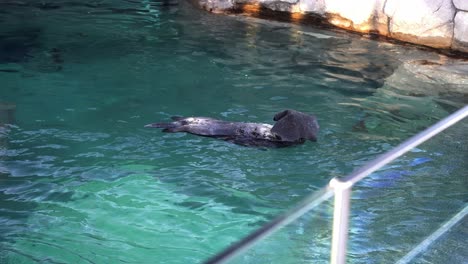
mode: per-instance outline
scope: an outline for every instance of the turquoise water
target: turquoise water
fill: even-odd
[[[403,79],[411,86],[425,86],[409,74],[400,78],[398,70],[408,60],[441,60],[442,55],[375,41],[344,33],[235,16],[219,16],[200,11],[184,2],[124,1],[73,1],[35,2],[3,1],[0,5],[0,201],[0,263],[196,263],[206,259],[293,205],[303,197],[327,184],[332,177],[342,176],[465,104],[467,96],[449,91],[450,85],[436,83],[444,92],[426,95],[386,82],[386,78]],[[354,194],[350,252],[352,263],[380,263],[397,260],[466,204],[467,182],[467,125],[465,121],[358,185]],[[212,139],[183,134],[166,134],[143,128],[144,124],[168,119],[172,115],[197,115],[239,121],[272,123],[274,113],[287,108],[317,114],[321,128],[318,142],[285,149],[251,149]],[[258,255],[266,263],[328,262],[331,208],[328,204],[246,253],[242,262],[258,263]],[[422,257],[421,263],[440,263],[441,258],[455,264],[468,257],[463,249],[467,220],[448,235],[437,248]]]

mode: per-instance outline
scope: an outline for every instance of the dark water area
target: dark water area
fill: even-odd
[[[443,55],[311,27],[243,17],[214,15],[198,10],[184,1],[65,1],[0,1],[0,263],[199,263],[292,206],[302,198],[326,185],[331,178],[343,176],[466,104],[466,84],[454,81],[464,72],[453,66],[437,80],[432,67],[429,74],[421,61],[447,61]],[[394,262],[467,204],[467,125],[464,121],[360,183],[354,192],[349,263],[375,263]],[[316,114],[321,128],[318,141],[283,149],[248,148],[213,139],[184,134],[167,134],[142,127],[149,123],[169,120],[170,116],[207,116],[224,120],[273,123],[273,115],[285,108]],[[325,205],[241,256],[242,263],[255,263],[259,256],[267,263],[327,263],[329,258],[331,205]],[[450,263],[460,263],[468,257],[463,250],[466,219],[434,249],[430,249],[419,261],[436,263],[441,259],[450,259]]]

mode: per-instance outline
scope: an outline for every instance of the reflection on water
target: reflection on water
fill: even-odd
[[[12,103],[0,102],[0,148],[3,149],[7,149],[8,140],[7,139],[10,128],[15,122],[15,115],[16,105]]]
[[[12,103],[0,102],[0,123],[1,125],[5,125],[10,124],[10,125],[15,123],[15,119],[14,114],[16,107],[16,105]]]
[[[462,76],[466,69],[457,61],[440,62],[440,55],[308,27],[234,16],[216,16],[195,9],[185,2],[165,1],[91,1],[79,2],[62,0],[53,2],[1,1],[0,6],[0,102],[14,102],[15,106],[4,103],[0,108],[0,123],[7,124],[0,135],[0,260],[10,263],[27,262],[103,263],[116,262],[144,263],[149,258],[168,263],[200,262],[298,201],[305,195],[325,185],[331,177],[344,175],[459,107],[466,90]],[[415,219],[436,224],[456,210],[462,201],[464,161],[466,138],[459,134],[463,129],[455,130],[365,182],[355,199],[356,236],[362,237],[351,250],[353,262],[367,261],[377,255],[386,257],[413,245],[427,231],[423,228],[412,228]],[[178,115],[209,116],[226,120],[271,123],[274,112],[289,108],[317,114],[322,129],[317,144],[308,143],[298,147],[267,151],[240,147],[224,142],[182,134],[166,134],[142,128],[144,124]],[[325,207],[311,222],[306,219],[277,236],[261,249],[264,256],[282,244],[295,244],[281,263],[297,263],[296,259],[328,261],[329,232],[326,228],[329,207]],[[449,67],[450,76],[431,77],[438,67]],[[376,220],[389,219],[393,240],[385,240],[389,230]],[[403,212],[395,215],[393,202],[401,204]],[[442,64],[412,63],[423,60]],[[378,196],[389,199],[367,201]],[[449,177],[442,184],[438,177]],[[448,194],[447,189],[457,190]]]
[[[353,204],[351,236],[351,254],[355,257],[365,253],[372,259],[370,263],[395,262],[421,242],[430,234],[436,230],[451,217],[465,207],[466,189],[467,185],[465,173],[468,149],[463,141],[468,124],[465,120],[446,131],[405,156],[397,164],[392,164],[357,184],[356,190],[353,194]],[[434,251],[441,250],[446,262],[462,264],[467,255],[462,252],[464,242],[451,233],[442,237],[454,248],[458,248],[460,252],[455,254],[447,252],[458,252],[446,246],[447,242],[437,241],[428,247],[421,256],[428,262],[440,262],[440,257],[434,257]],[[373,246],[378,241],[380,246],[394,253],[387,255],[381,255]],[[461,220],[461,224],[465,225],[466,221]],[[439,188],[442,185],[451,188]],[[427,254],[433,257],[426,258]],[[381,239],[384,233],[385,239]]]

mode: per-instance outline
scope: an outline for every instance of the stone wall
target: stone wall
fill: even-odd
[[[267,10],[284,12],[290,15],[292,19],[299,20],[308,17],[318,17],[323,21],[334,26],[362,33],[374,33],[403,41],[436,48],[452,50],[468,53],[468,0],[341,0],[193,0],[201,7],[212,12],[238,12],[253,13]]]

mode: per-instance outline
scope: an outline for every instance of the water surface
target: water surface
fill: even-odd
[[[303,197],[327,184],[332,177],[342,176],[465,104],[467,96],[459,93],[464,84],[427,80],[407,70],[408,61],[448,60],[441,55],[412,48],[377,42],[359,36],[301,26],[234,16],[219,16],[200,11],[185,2],[129,1],[64,1],[50,3],[31,1],[3,1],[0,5],[0,84],[0,263],[197,263],[207,258],[293,205]],[[463,123],[360,184],[355,192],[350,257],[352,263],[379,263],[396,260],[466,204],[466,145],[467,122]],[[143,128],[144,124],[168,119],[172,115],[197,115],[239,121],[272,123],[274,113],[289,108],[317,114],[321,128],[318,142],[290,148],[268,150],[242,147],[222,141],[183,134],[166,134]],[[266,262],[281,259],[281,263],[324,262],[328,261],[330,206],[326,206],[311,219],[292,226],[265,244],[259,251]],[[447,237],[440,254],[428,255],[429,263],[450,256],[455,264],[468,256],[462,251],[463,237],[459,233]],[[412,87],[434,87],[427,95]],[[274,254],[287,247],[288,253],[281,258]],[[459,228],[466,235],[466,219]],[[251,254],[243,261],[256,260]]]

